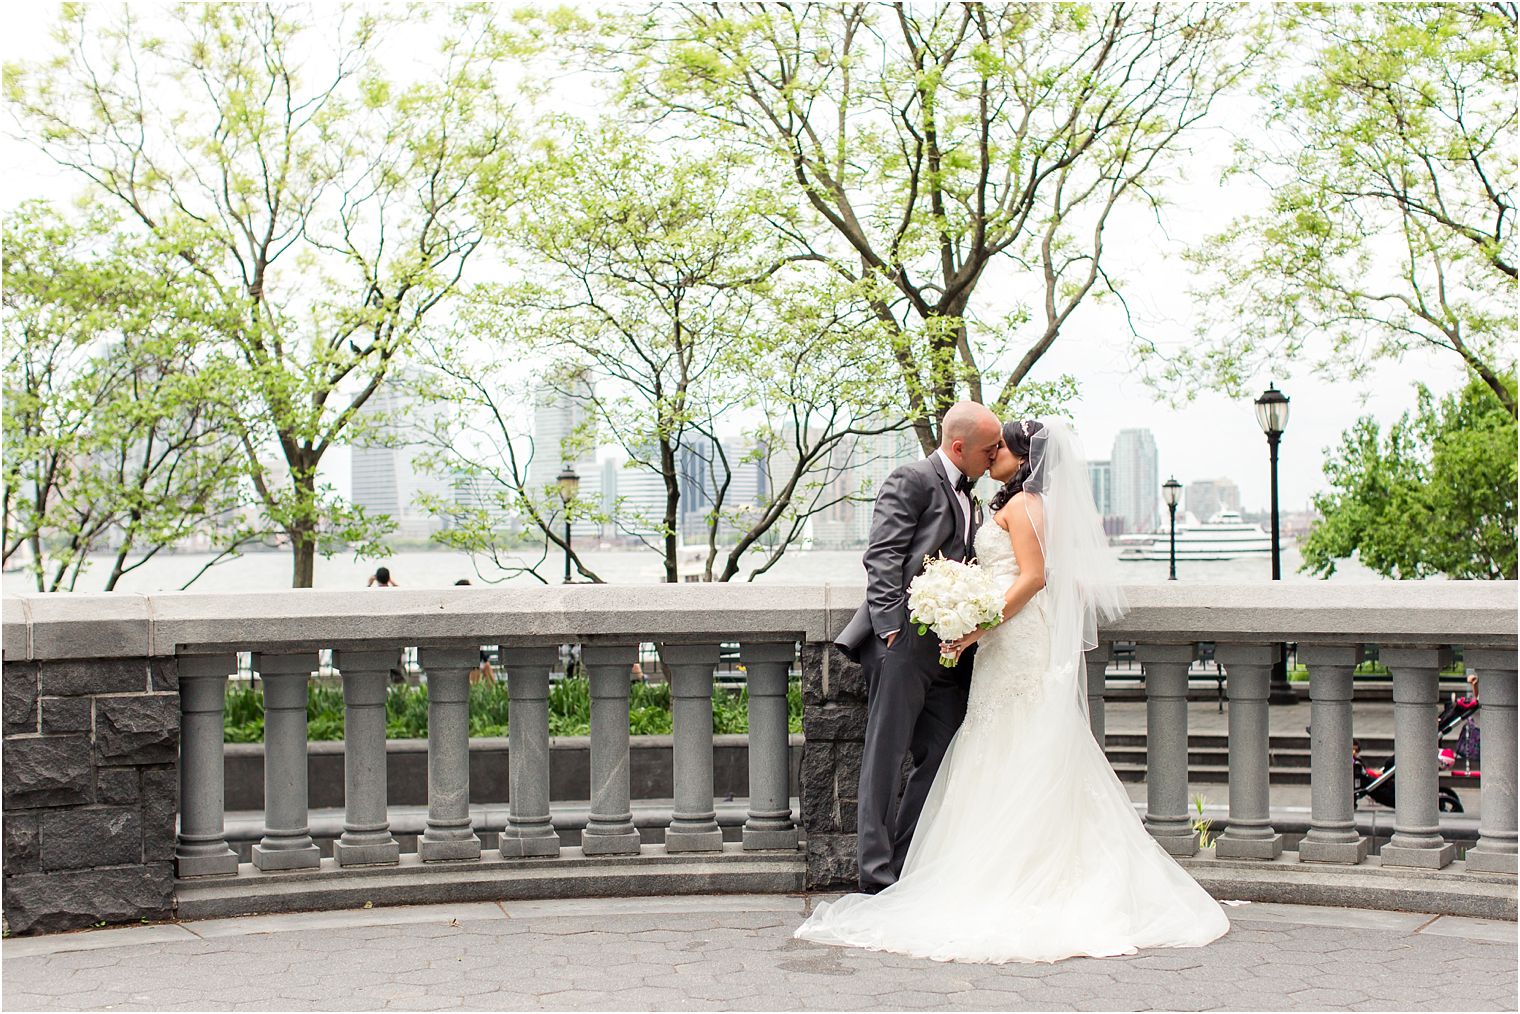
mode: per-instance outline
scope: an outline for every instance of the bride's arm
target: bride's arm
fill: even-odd
[[[1043,523],[1043,504],[1039,499],[1020,492],[998,513],[1007,523],[1007,529],[1020,572],[1006,592],[1002,616],[1005,621],[1018,613],[1045,585],[1045,561],[1031,515],[1035,514]],[[958,657],[968,647],[990,631],[978,629],[955,641],[941,643],[942,653]]]

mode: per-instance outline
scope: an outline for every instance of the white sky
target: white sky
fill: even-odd
[[[1087,304],[1080,308],[1035,371],[1034,379],[1050,379],[1069,372],[1081,380],[1081,395],[1070,407],[1090,458],[1106,458],[1120,428],[1147,426],[1156,436],[1162,477],[1173,475],[1182,482],[1227,476],[1239,484],[1246,509],[1264,509],[1268,495],[1267,444],[1256,423],[1250,397],[1236,399],[1205,391],[1189,404],[1172,408],[1141,382],[1130,352],[1131,339],[1118,307]],[[1194,139],[1200,156],[1188,182],[1165,191],[1172,204],[1164,213],[1164,230],[1146,213],[1131,212],[1112,221],[1106,233],[1105,256],[1109,273],[1124,279],[1126,296],[1146,335],[1162,345],[1189,339],[1195,308],[1187,292],[1188,272],[1180,251],[1249,207],[1260,196],[1240,184],[1228,190],[1217,184],[1217,169],[1232,141],[1223,124],[1254,122],[1244,108],[1219,108],[1212,128]],[[1453,356],[1418,350],[1397,363],[1383,363],[1358,383],[1315,376],[1305,362],[1254,378],[1252,397],[1273,380],[1292,400],[1291,420],[1283,442],[1280,479],[1283,510],[1306,509],[1311,494],[1325,486],[1321,470],[1324,452],[1359,415],[1370,414],[1386,424],[1414,404],[1416,380],[1443,391],[1456,387],[1463,378]],[[65,198],[75,189],[72,181],[28,145],[5,139],[0,154],[4,191],[0,206],[7,209],[30,196]],[[34,3],[9,8],[2,45],[6,60],[33,59],[53,48],[46,34],[56,14],[56,4]],[[348,454],[341,449],[324,461],[327,477],[343,492],[349,488]],[[998,312],[996,274],[981,283],[982,315]]]

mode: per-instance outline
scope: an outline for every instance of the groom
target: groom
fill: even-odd
[[[868,716],[858,794],[858,854],[860,891],[875,894],[897,880],[930,786],[953,734],[964,718],[973,651],[967,651],[954,669],[939,665],[940,640],[932,633],[920,636],[907,611],[908,586],[923,568],[926,555],[967,561],[973,554],[972,539],[981,520],[970,486],[990,468],[1001,444],[1001,423],[991,411],[976,402],[959,402],[943,417],[941,445],[928,458],[894,469],[878,493],[864,565],[868,574],[866,600],[835,642],[847,656],[861,664],[868,682]],[[901,761],[909,754],[912,762],[904,785]]]

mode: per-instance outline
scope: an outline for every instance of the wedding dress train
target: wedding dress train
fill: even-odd
[[[929,795],[898,882],[876,895],[853,894],[819,907],[794,935],[811,941],[897,952],[933,959],[975,962],[1053,962],[1067,957],[1129,955],[1141,948],[1202,946],[1224,934],[1230,926],[1222,908],[1148,835],[1068,688],[1053,682],[1045,591],[979,642],[965,721],[953,739]],[[979,562],[1011,582],[1018,570],[1007,532],[989,520],[975,537]]]

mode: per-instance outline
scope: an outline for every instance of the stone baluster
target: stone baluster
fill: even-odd
[[[260,842],[252,847],[253,866],[264,871],[318,868],[321,856],[308,830],[308,775],[307,684],[316,659],[315,652],[291,653],[255,653],[252,666],[261,674],[264,690],[265,714],[265,833]]]
[[[333,858],[339,866],[396,864],[401,850],[389,829],[385,707],[389,669],[397,663],[397,650],[344,650],[334,650],[331,664],[341,675],[345,709],[344,748],[345,798],[345,827],[339,840],[333,843]]]
[[[591,808],[587,826],[582,832],[582,850],[585,855],[634,854],[640,852],[641,838],[633,823],[630,798],[630,750],[629,705],[631,670],[638,658],[638,646],[634,644],[583,644],[580,658],[587,671],[590,695],[590,790]]]
[[[481,857],[481,843],[473,829],[469,806],[469,672],[479,661],[479,648],[422,647],[417,659],[427,675],[429,706],[428,759],[429,812],[424,833],[419,839],[418,850],[421,861],[474,860]]]
[[[674,748],[673,763],[674,801],[673,818],[666,832],[665,845],[667,852],[720,851],[723,845],[721,831],[716,821],[713,790],[713,758],[712,691],[714,674],[720,651],[719,644],[659,644],[660,655],[671,671],[671,682]]]
[[[787,691],[790,668],[796,654],[794,642],[767,643],[742,643],[740,655],[747,672],[749,728],[749,785],[750,807],[743,833],[743,848],[747,850],[782,849],[796,850],[800,837],[790,808],[788,710]]]
[[[1396,803],[1394,833],[1380,853],[1383,866],[1406,866],[1439,869],[1453,862],[1455,848],[1441,838],[1438,813],[1437,709],[1441,652],[1434,648],[1380,648],[1380,661],[1391,670],[1395,705]]]
[[[1465,856],[1468,871],[1517,874],[1517,663],[1514,649],[1465,649],[1463,662],[1479,676],[1481,740],[1481,798],[1480,841]]]
[[[558,661],[559,649],[553,646],[503,647],[499,654],[507,675],[509,703],[509,815],[507,825],[500,836],[500,852],[503,857],[558,857],[560,844],[550,816],[550,749],[548,726],[548,696],[551,670]]]
[[[1151,835],[1173,856],[1191,856],[1197,853],[1199,836],[1188,813],[1188,771],[1187,706],[1188,672],[1195,654],[1195,646],[1190,644],[1142,644],[1137,645],[1137,657],[1144,667],[1147,699],[1147,807],[1144,823]]]
[[[1105,641],[1085,654],[1087,689],[1087,701],[1089,722],[1094,738],[1102,748],[1106,744],[1105,698],[1106,688],[1106,674],[1111,656],[1112,646],[1110,642]]]
[[[1354,865],[1364,861],[1368,853],[1368,840],[1357,833],[1354,818],[1354,776],[1352,765],[1354,670],[1359,654],[1356,644],[1312,644],[1299,642],[1298,659],[1309,670],[1311,706],[1311,827],[1297,848],[1300,861]]]
[[[226,686],[229,670],[226,656],[184,656],[178,662],[182,723],[180,769],[180,824],[175,853],[177,874],[180,878],[236,874],[239,866],[237,853],[231,849],[224,833],[224,717]]]
[[[1279,645],[1220,644],[1216,649],[1216,660],[1227,669],[1230,705],[1228,720],[1229,780],[1229,823],[1214,845],[1217,858],[1274,860],[1282,853],[1282,836],[1271,827],[1269,803],[1269,740],[1268,701],[1272,668],[1281,649]]]

